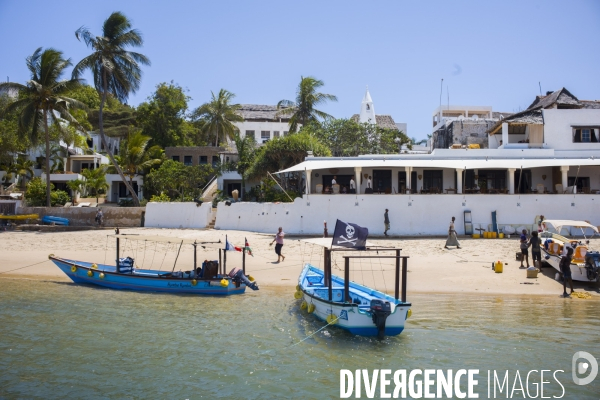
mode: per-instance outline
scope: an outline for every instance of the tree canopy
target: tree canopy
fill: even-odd
[[[214,136],[215,146],[219,146],[219,140],[222,134],[224,139],[233,139],[236,128],[233,122],[242,122],[243,118],[237,112],[240,107],[240,104],[230,104],[236,95],[222,88],[216,97],[212,91],[211,94],[212,98],[210,102],[205,103],[193,111],[193,118],[197,121],[200,128],[209,138]]]
[[[145,188],[148,195],[167,195],[171,200],[180,201],[190,201],[201,196],[202,188],[207,184],[209,179],[214,175],[215,171],[210,164],[204,164],[193,166],[185,166],[183,163],[171,160],[167,160],[157,169],[153,169],[145,178]]]

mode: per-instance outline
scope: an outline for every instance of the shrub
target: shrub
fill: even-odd
[[[27,205],[33,207],[46,205],[46,183],[41,180],[43,179],[37,177],[28,182],[25,194]],[[51,190],[54,189],[54,185],[51,184]]]
[[[64,204],[70,201],[70,197],[68,193],[64,191],[60,190],[56,190],[51,192],[51,206],[64,206]]]
[[[163,192],[161,192],[160,195],[153,195],[150,200],[150,202],[171,202],[171,200],[168,195]]]

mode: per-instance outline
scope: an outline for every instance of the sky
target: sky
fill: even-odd
[[[152,65],[144,68],[140,90],[130,96],[129,104],[137,105],[146,100],[160,83],[173,81],[188,91],[190,110],[210,100],[211,93],[224,88],[236,95],[234,101],[243,104],[274,104],[283,99],[294,100],[297,86],[302,76],[313,76],[325,82],[320,92],[337,95],[338,100],[318,108],[338,118],[348,118],[358,113],[367,85],[373,100],[376,114],[389,114],[398,122],[408,123],[408,136],[423,139],[432,129],[432,113],[440,103],[440,89],[443,104],[492,106],[494,111],[515,112],[525,109],[539,94],[565,87],[581,100],[600,100],[600,0],[544,1],[507,0],[499,1],[311,1],[155,1],[19,0],[0,0],[0,79],[24,83],[30,78],[24,60],[39,47],[58,49],[75,64],[91,51],[75,38],[74,32],[83,25],[98,35],[105,19],[114,11],[122,11],[143,35],[145,45],[137,50],[150,58]]]

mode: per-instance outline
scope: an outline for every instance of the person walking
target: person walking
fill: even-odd
[[[271,245],[275,242],[276,242],[275,251],[278,256],[278,258],[277,263],[278,263],[285,260],[285,256],[283,255],[281,251],[284,243],[283,244],[283,239],[285,234],[282,229],[282,227],[279,227],[277,232],[273,240],[270,244]]]
[[[528,251],[529,243],[528,245],[527,234],[527,230],[523,228],[520,238],[520,247],[522,255],[521,260],[521,266],[518,268],[523,269],[527,268],[530,266],[529,262]],[[525,259],[527,265],[526,268],[523,264],[523,259]]]
[[[454,223],[455,221],[455,217],[453,216],[449,225],[448,236],[446,243],[444,247],[447,249],[450,248],[447,246],[456,246],[458,250],[459,249],[461,248],[459,243],[455,229]]]
[[[103,213],[101,209],[99,208],[96,214],[95,218],[96,224],[97,222],[98,226],[101,226],[103,222]]]
[[[384,218],[384,228],[385,226],[384,234],[385,236],[389,236],[387,233],[387,232],[390,228],[390,222],[388,214],[388,209],[385,209]]]
[[[570,294],[567,294],[566,289],[567,280],[569,281],[569,285],[571,290],[571,294],[574,292],[571,273],[571,267],[570,267],[572,259],[573,252],[573,248],[569,246],[567,249],[567,254],[563,256],[560,261],[559,265],[563,278],[563,297],[570,297]]]

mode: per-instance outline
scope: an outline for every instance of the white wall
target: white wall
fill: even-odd
[[[239,129],[241,137],[245,137],[246,130],[255,130],[255,139],[258,144],[262,144],[261,131],[270,131],[270,139],[274,138],[273,137],[273,131],[279,131],[280,137],[284,136],[284,131],[289,131],[289,124],[286,122],[264,122],[246,121],[242,122],[237,122],[233,124]]]
[[[557,150],[580,150],[585,151],[596,150],[600,150],[600,143],[573,143],[573,125],[593,125],[600,126],[600,109],[543,109],[544,125],[544,141],[548,146]]]
[[[199,206],[193,202],[177,202],[173,203],[159,202],[150,202],[146,204],[145,227],[168,228],[191,229],[189,228],[201,229],[206,228],[210,221],[212,206],[210,202],[206,202]]]
[[[544,215],[548,219],[564,219],[587,220],[596,226],[600,225],[600,214],[598,214],[600,195],[479,195],[311,195],[298,198],[292,203],[234,203],[229,206],[219,202],[215,227],[219,229],[230,229],[272,233],[281,225],[285,232],[292,234],[323,234],[323,221],[327,221],[329,232],[332,233],[337,219],[368,227],[371,235],[383,235],[383,215],[385,208],[390,209],[391,234],[416,236],[423,235],[446,235],[450,219],[454,215],[457,220],[456,227],[458,234],[464,234],[463,214],[465,210],[471,210],[474,224],[480,224],[484,227],[491,223],[491,211],[497,211],[497,224],[533,224],[535,215]]]

